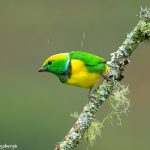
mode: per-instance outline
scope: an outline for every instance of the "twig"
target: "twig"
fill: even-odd
[[[124,71],[125,67],[130,61],[129,62],[129,57],[132,53],[142,41],[149,40],[150,38],[150,9],[146,8],[141,8],[140,15],[140,20],[139,22],[131,33],[127,35],[127,37],[122,45],[119,47],[117,51],[111,54],[111,59],[106,63],[108,64],[110,69],[106,75],[106,76],[108,80],[105,79],[102,84],[101,83],[95,91],[94,89],[93,95],[90,100],[88,104],[85,105],[82,112],[74,125],[64,138],[60,143],[56,145],[55,150],[69,150],[73,149],[78,146],[79,142],[80,142],[83,135],[95,117],[95,115],[97,111],[102,104],[109,96],[112,91],[117,80],[121,80],[123,78],[122,73]]]

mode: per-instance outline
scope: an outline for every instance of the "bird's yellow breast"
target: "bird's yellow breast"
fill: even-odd
[[[77,60],[73,59],[72,61],[71,59],[71,76],[67,81],[66,83],[70,85],[73,85],[85,88],[89,88],[91,87],[99,81],[101,75],[98,73],[92,73],[88,72],[88,71],[84,64],[81,60]]]

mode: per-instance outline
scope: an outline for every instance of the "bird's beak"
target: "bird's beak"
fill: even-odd
[[[42,67],[42,68],[39,69],[38,72],[45,72],[46,70],[46,69]]]

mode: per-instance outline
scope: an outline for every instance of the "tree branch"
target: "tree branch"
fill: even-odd
[[[69,150],[74,148],[77,147],[83,136],[83,135],[95,117],[95,115],[97,111],[104,101],[108,98],[112,91],[117,80],[121,80],[123,76],[122,75],[123,70],[124,71],[125,67],[129,62],[129,57],[132,53],[142,41],[149,40],[150,38],[150,9],[146,8],[145,9],[141,8],[140,15],[140,20],[139,22],[131,33],[127,35],[127,37],[124,42],[118,49],[117,51],[111,54],[111,59],[107,63],[109,66],[109,70],[106,75],[107,79],[108,80],[105,79],[102,84],[101,84],[94,90],[91,98],[88,104],[87,103],[83,109],[83,110],[75,124],[60,143],[56,145],[55,150]]]

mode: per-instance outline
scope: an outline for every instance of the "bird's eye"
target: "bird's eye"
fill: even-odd
[[[48,64],[51,65],[52,63],[52,61],[48,61]]]

